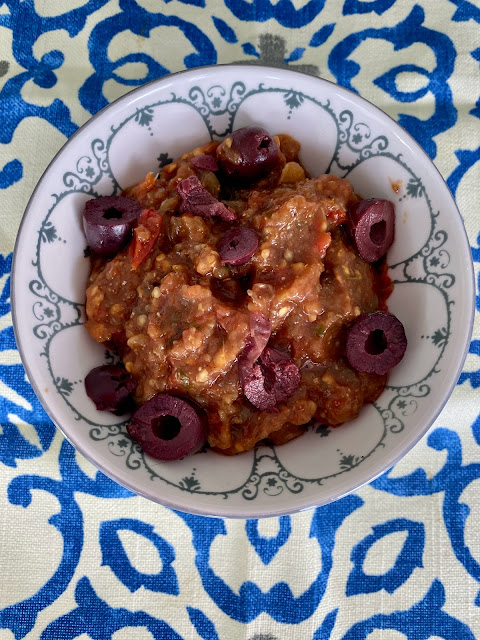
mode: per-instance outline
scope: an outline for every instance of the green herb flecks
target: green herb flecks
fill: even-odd
[[[320,338],[323,337],[326,331],[326,329],[324,325],[320,324],[316,327],[315,332],[316,337]]]
[[[185,372],[181,371],[178,372],[178,377],[180,380],[183,386],[189,387],[190,385],[190,380],[188,376]]]

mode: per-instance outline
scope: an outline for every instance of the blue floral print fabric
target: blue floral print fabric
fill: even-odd
[[[224,520],[184,514],[147,502],[106,478],[75,452],[50,421],[27,380],[15,345],[10,308],[10,276],[14,242],[26,202],[47,164],[62,145],[90,116],[133,87],[182,69],[238,61],[291,68],[324,77],[366,97],[390,114],[419,142],[438,167],[456,199],[469,235],[477,278],[480,261],[480,47],[480,10],[477,0],[63,0],[0,0],[0,518],[0,639],[59,640],[90,638],[97,640],[155,639],[256,640],[469,639],[480,637],[480,492],[480,325],[477,320],[466,364],[450,401],[426,437],[396,467],[361,490],[327,506],[302,513],[265,520]]]

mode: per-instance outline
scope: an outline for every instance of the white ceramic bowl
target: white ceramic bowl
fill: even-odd
[[[239,517],[279,515],[330,502],[367,483],[393,465],[425,434],[449,397],[463,365],[471,333],[474,305],[473,271],[469,247],[461,218],[441,175],[416,142],[388,116],[358,96],[325,80],[291,71],[257,66],[232,65],[197,69],[162,78],[127,94],[96,115],[65,144],[43,175],[30,200],[20,228],[14,255],[12,308],[17,342],[30,381],[50,417],[74,446],[107,475],[137,493],[167,506],[199,514]],[[359,418],[337,429],[314,429],[283,447],[261,447],[256,451],[230,458],[207,452],[177,462],[163,463],[145,456],[126,434],[125,424],[109,413],[98,412],[85,394],[83,380],[88,371],[108,359],[105,349],[93,341],[83,327],[85,287],[90,261],[85,258],[81,216],[84,201],[94,196],[112,194],[142,179],[148,171],[213,137],[223,137],[233,129],[252,123],[263,125],[272,133],[288,132],[302,143],[301,159],[313,176],[327,171],[349,179],[362,196],[393,199],[396,207],[396,238],[389,254],[390,274],[396,285],[388,306],[405,324],[409,347],[403,361],[392,371],[387,388],[375,404],[364,407]]]

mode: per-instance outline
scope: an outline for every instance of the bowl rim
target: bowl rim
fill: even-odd
[[[42,173],[27,203],[18,228],[13,251],[10,294],[12,321],[16,345],[30,385],[50,419],[66,440],[99,472],[134,494],[171,509],[206,517],[241,519],[276,517],[297,513],[330,504],[369,484],[389,470],[403,458],[423,437],[431,427],[452,395],[462,371],[469,349],[473,330],[475,314],[475,274],[469,240],[463,219],[454,197],[439,169],[418,142],[391,116],[373,103],[356,92],[325,78],[294,69],[243,62],[235,62],[196,67],[182,70],[154,79],[131,90],[120,96],[92,116],[75,131],[65,142],[55,154]],[[325,499],[310,500],[305,504],[290,508],[266,510],[254,508],[245,513],[227,509],[215,514],[208,510],[185,505],[179,506],[174,502],[143,490],[127,479],[122,478],[114,471],[94,461],[93,457],[64,430],[46,401],[31,373],[25,351],[21,343],[16,303],[17,273],[17,250],[28,215],[40,186],[51,167],[65,148],[93,122],[114,106],[133,101],[136,94],[142,94],[149,87],[167,82],[173,77],[215,72],[218,68],[250,71],[263,69],[267,73],[278,73],[305,77],[314,82],[325,83],[333,86],[341,93],[345,92],[364,104],[375,113],[389,119],[402,133],[402,139],[408,142],[416,153],[433,168],[449,195],[460,222],[459,235],[469,248],[467,261],[470,277],[464,279],[470,294],[470,311],[464,349],[448,388],[441,402],[431,416],[398,455],[381,466],[380,470],[353,487]]]

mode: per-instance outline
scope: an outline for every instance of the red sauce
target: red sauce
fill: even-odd
[[[131,245],[111,260],[94,259],[87,291],[87,328],[95,339],[118,348],[126,367],[137,382],[136,401],[141,404],[160,391],[191,397],[207,411],[209,422],[208,443],[227,455],[250,449],[265,439],[280,444],[300,435],[312,419],[335,426],[357,417],[363,405],[375,400],[385,387],[386,376],[360,373],[350,367],[345,356],[345,332],[358,315],[386,308],[386,301],[393,288],[384,262],[372,265],[361,260],[343,229],[347,207],[359,199],[348,181],[328,174],[309,180],[298,160],[299,144],[287,135],[274,138],[281,149],[279,164],[270,175],[246,189],[224,188],[215,174],[195,167],[191,158],[203,154],[214,155],[218,143],[211,142],[185,155],[163,169],[157,178],[149,174],[144,181],[123,193],[154,213],[135,232]],[[253,313],[262,313],[273,323],[269,346],[287,351],[301,370],[301,385],[285,403],[271,411],[259,411],[245,398],[238,377],[237,360],[249,335],[249,317]],[[218,219],[178,213],[180,201],[175,188],[179,180],[196,174],[206,189],[237,213],[239,223],[255,230],[259,237],[259,247],[247,265],[229,267],[221,263],[215,245],[230,223]]]

